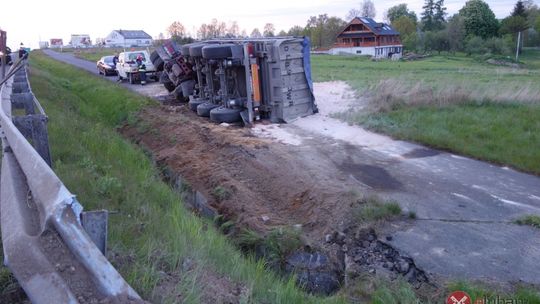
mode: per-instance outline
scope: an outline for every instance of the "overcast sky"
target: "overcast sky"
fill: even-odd
[[[237,21],[241,30],[245,29],[248,34],[256,27],[262,31],[265,23],[273,23],[277,31],[289,29],[293,25],[305,25],[309,16],[325,13],[343,18],[351,8],[359,8],[361,0],[274,0],[268,1],[214,0],[179,0],[143,1],[137,0],[123,1],[97,0],[84,2],[60,0],[27,0],[11,7],[10,13],[5,13],[3,4],[0,20],[0,28],[8,32],[8,45],[16,49],[21,41],[28,47],[38,48],[38,41],[53,38],[62,38],[67,45],[71,34],[89,34],[92,40],[105,37],[114,29],[136,30],[141,29],[154,37],[166,32],[166,27],[174,21],[181,21],[192,35],[196,35],[196,29],[200,24],[210,22],[213,17],[226,22]],[[382,21],[384,12],[391,6],[401,3],[408,3],[409,8],[420,14],[424,0],[405,1],[401,0],[374,0],[377,13],[376,19]],[[512,10],[515,0],[486,0],[498,18],[504,18]],[[464,5],[465,1],[445,0],[449,15],[455,13]]]

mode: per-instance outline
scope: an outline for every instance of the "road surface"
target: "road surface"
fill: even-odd
[[[343,184],[374,192],[383,197],[398,201],[404,210],[416,212],[417,220],[390,223],[382,232],[393,236],[389,243],[401,252],[413,257],[418,267],[425,270],[428,275],[458,279],[485,279],[503,282],[523,282],[540,284],[540,229],[517,225],[512,222],[521,216],[531,214],[540,215],[540,178],[511,169],[435,150],[419,145],[397,140],[367,131],[357,126],[350,126],[330,117],[322,102],[321,113],[298,120],[290,124],[255,127],[253,132],[278,139],[288,145],[291,154],[305,161],[312,161],[314,167],[324,168],[326,175],[316,178],[332,178],[338,174],[344,177]],[[46,54],[58,60],[63,61],[97,74],[95,64],[75,57],[71,54],[45,50]],[[137,92],[148,95],[138,86],[123,84]],[[316,83],[316,97],[321,86]]]

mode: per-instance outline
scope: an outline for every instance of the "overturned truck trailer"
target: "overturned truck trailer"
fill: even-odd
[[[155,66],[162,71],[160,82],[181,101],[188,101],[189,107],[199,115],[207,117],[216,122],[233,122],[242,121],[247,124],[260,119],[269,119],[273,122],[288,122],[317,112],[311,79],[310,46],[308,38],[284,37],[274,37],[270,38],[244,39],[217,39],[198,42],[181,46],[172,41],[168,41],[151,54],[151,59]]]

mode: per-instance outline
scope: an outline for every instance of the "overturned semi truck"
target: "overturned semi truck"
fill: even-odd
[[[150,55],[152,62],[161,73],[160,82],[181,101],[187,101],[191,110],[196,111],[199,116],[209,117],[212,121],[220,123],[224,122],[229,123],[243,121],[246,125],[260,119],[268,119],[272,122],[289,122],[297,118],[317,113],[311,76],[310,51],[309,39],[304,37],[274,37],[270,38],[226,39],[207,40],[181,46],[173,41],[167,41]]]

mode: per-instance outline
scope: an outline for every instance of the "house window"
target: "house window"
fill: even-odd
[[[136,40],[137,45],[138,44],[141,44],[141,40]]]
[[[150,44],[150,42],[151,41],[147,40],[146,39],[145,44]]]
[[[364,42],[375,42],[375,37],[368,37],[364,39]]]

